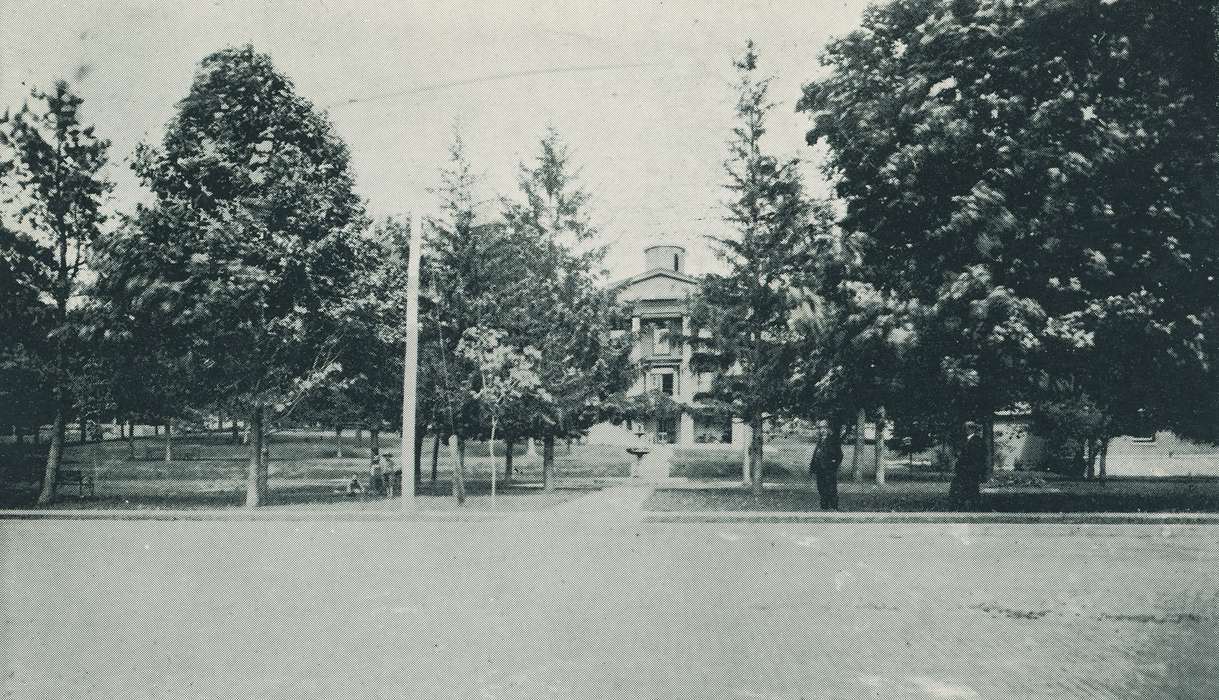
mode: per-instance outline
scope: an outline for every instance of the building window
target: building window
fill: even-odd
[[[680,262],[678,254],[673,254],[673,270],[676,272],[680,272],[679,262]]]
[[[670,333],[668,328],[662,325],[658,325],[653,327],[653,350],[655,355],[669,355],[672,351],[670,340]]]
[[[675,373],[671,372],[654,372],[649,375],[648,390],[658,390],[667,395],[671,396],[675,395],[677,388],[677,378]]]

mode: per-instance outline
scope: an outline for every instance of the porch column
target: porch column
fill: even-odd
[[[684,339],[690,336],[691,324],[688,316],[684,315],[680,318],[683,339],[680,363],[678,374],[679,400],[684,403],[693,404],[697,386],[694,374],[691,369],[692,353],[693,345]],[[682,412],[680,419],[678,445],[688,446],[694,444],[694,418],[690,413]]]
[[[683,412],[680,417],[680,421],[678,439],[678,446],[689,446],[694,444],[694,417],[689,413]]]

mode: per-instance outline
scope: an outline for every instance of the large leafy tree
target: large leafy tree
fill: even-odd
[[[114,301],[164,335],[181,339],[198,363],[194,375],[215,402],[242,408],[249,417],[250,449],[246,505],[258,506],[267,499],[268,467],[263,457],[266,411],[286,410],[334,369],[343,330],[339,310],[358,270],[357,233],[364,224],[362,205],[354,193],[348,151],[325,116],[296,92],[292,82],[275,69],[270,58],[246,46],[222,50],[204,58],[187,96],[179,104],[160,146],[140,146],[134,167],[155,198],[137,212],[134,224],[107,244],[106,259]]]
[[[787,291],[807,272],[811,253],[810,202],[805,196],[796,159],[783,160],[768,153],[763,146],[767,116],[774,106],[767,98],[769,79],[758,77],[758,53],[750,41],[743,56],[735,62],[739,77],[735,125],[725,168],[728,178],[727,220],[736,228],[736,236],[721,239],[718,252],[728,272],[705,276],[692,312],[692,340],[698,347],[695,370],[716,372],[709,398],[749,423],[752,432],[745,477],[760,492],[763,479],[763,432],[766,421],[776,418],[791,404],[790,372],[799,350],[791,315],[793,308]]]
[[[861,29],[830,44],[822,57],[827,76],[806,86],[800,106],[814,120],[808,141],[829,146],[828,170],[847,209],[842,226],[869,236],[864,265],[876,286],[917,302],[909,379],[933,381],[943,401],[922,403],[942,426],[1017,403],[1072,393],[1107,412],[1106,430],[1116,430],[1135,407],[1146,408],[1162,425],[1182,430],[1209,423],[1181,407],[1215,406],[1213,401],[1175,402],[1169,398],[1209,388],[1203,328],[1219,294],[1215,278],[1216,214],[1216,38],[1212,8],[1192,2],[1044,2],[903,0],[867,9]],[[1155,390],[1137,377],[1154,372]]]
[[[535,365],[543,391],[528,392],[520,398],[528,426],[508,425],[543,441],[543,488],[554,486],[554,440],[578,436],[611,413],[615,398],[630,385],[629,340],[613,336],[615,305],[601,284],[604,249],[594,243],[597,234],[589,215],[589,195],[581,186],[568,147],[552,127],[539,142],[539,152],[533,164],[521,166],[518,201],[505,201],[505,220],[526,263],[522,303],[507,314],[505,329],[518,334],[517,345],[537,348],[540,354]]]
[[[65,81],[58,81],[50,92],[34,90],[30,101],[14,114],[6,112],[0,120],[0,195],[6,207],[2,213],[12,227],[29,235],[13,238],[5,248],[17,271],[26,270],[25,280],[37,286],[38,302],[23,296],[37,308],[43,298],[50,300],[44,338],[32,338],[24,347],[27,359],[37,359],[37,366],[46,381],[38,383],[50,389],[54,423],[44,477],[37,502],[49,504],[55,497],[56,477],[63,452],[65,427],[72,404],[72,370],[81,364],[71,322],[89,249],[105,222],[104,203],[112,187],[105,174],[109,142],[96,136],[93,127],[84,125],[81,119],[82,98],[74,95]]]

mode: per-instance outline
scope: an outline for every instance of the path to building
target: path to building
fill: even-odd
[[[601,519],[512,517],[468,522],[138,522],[0,521],[3,692],[5,698],[933,698],[1165,698],[1209,700],[1219,696],[1219,529],[1203,526],[668,524]],[[624,511],[648,489],[624,487],[600,493],[603,515]]]

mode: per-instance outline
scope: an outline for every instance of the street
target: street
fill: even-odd
[[[2,521],[4,691],[6,698],[1050,698],[1219,698],[1219,539],[1209,526],[656,524],[641,518],[510,517],[476,522],[125,522]]]

